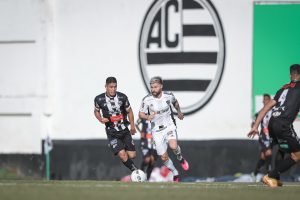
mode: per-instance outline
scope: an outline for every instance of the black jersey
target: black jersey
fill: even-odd
[[[293,122],[297,116],[298,113],[300,108],[300,83],[299,81],[297,82],[292,82],[283,86],[276,94],[274,98],[275,101],[277,102],[273,109],[273,111],[272,118],[282,119],[290,123],[294,123]]]
[[[120,131],[126,129],[130,123],[129,122],[127,118],[127,111],[130,107],[130,104],[128,99],[126,95],[120,92],[116,92],[116,94],[114,97],[110,97],[105,94],[107,93],[103,93],[95,97],[94,102],[96,111],[102,111],[102,117],[104,118],[108,118],[110,121],[105,124],[107,129],[113,129],[117,131]]]

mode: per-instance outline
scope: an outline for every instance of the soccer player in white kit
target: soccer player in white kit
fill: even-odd
[[[179,182],[179,174],[172,161],[169,157],[167,151],[168,146],[170,147],[180,162],[183,169],[188,171],[189,167],[188,162],[184,159],[181,153],[181,149],[177,143],[177,134],[175,122],[171,108],[172,104],[177,111],[178,117],[181,121],[184,117],[183,113],[182,113],[178,102],[174,95],[170,92],[166,92],[162,90],[163,86],[163,82],[161,77],[155,76],[150,81],[151,93],[144,97],[141,107],[139,111],[139,118],[147,120],[151,122],[151,128],[153,136],[156,146],[157,153],[161,158],[165,166],[169,168],[172,171],[174,178],[173,177],[174,182]]]

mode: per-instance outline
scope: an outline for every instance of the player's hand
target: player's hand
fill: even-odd
[[[131,135],[135,135],[136,131],[137,132],[135,127],[134,126],[130,128],[130,131]]]
[[[181,120],[183,120],[184,116],[185,115],[181,112],[178,112],[178,118]]]
[[[247,135],[249,138],[254,138],[256,134],[257,136],[258,133],[258,129],[253,127]]]
[[[101,118],[100,121],[103,125],[104,124],[110,121],[109,120],[108,118]]]
[[[153,117],[154,118],[156,114],[154,111],[152,114],[148,115],[147,119],[148,121],[152,121]]]

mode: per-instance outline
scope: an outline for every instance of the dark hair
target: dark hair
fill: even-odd
[[[163,81],[161,77],[159,76],[155,76],[150,79],[150,84],[157,83],[161,84],[162,86],[163,82]]]
[[[106,80],[106,85],[110,84],[111,83],[117,83],[117,79],[114,77],[107,77]]]
[[[270,98],[272,97],[268,94],[266,93],[262,95],[264,96],[262,97],[266,97]]]
[[[295,73],[300,74],[300,65],[298,64],[294,64],[290,66],[290,74]]]

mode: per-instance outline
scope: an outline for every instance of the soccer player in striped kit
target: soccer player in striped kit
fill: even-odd
[[[151,129],[155,143],[156,147],[157,153],[161,158],[165,166],[169,168],[172,172],[174,177],[174,182],[179,182],[179,174],[172,161],[169,157],[167,151],[168,146],[170,147],[180,162],[183,169],[188,171],[189,167],[188,162],[182,157],[181,149],[177,143],[177,134],[175,120],[171,108],[172,104],[177,111],[179,120],[180,119],[181,121],[184,117],[183,113],[182,113],[178,102],[174,95],[170,92],[166,92],[162,90],[163,86],[163,82],[162,78],[157,76],[150,79],[151,93],[144,97],[139,113],[140,118],[151,122]]]
[[[95,116],[101,124],[105,124],[105,129],[110,146],[115,155],[118,155],[121,160],[126,167],[132,171],[136,170],[137,168],[133,162],[132,159],[136,157],[136,152],[134,143],[131,135],[134,135],[136,132],[134,121],[134,116],[128,99],[126,95],[122,93],[117,91],[117,81],[115,77],[108,77],[105,84],[106,92],[99,95],[95,97],[94,102],[95,107],[94,112]],[[127,128],[130,124],[130,130]]]
[[[255,181],[259,183],[261,176],[257,176],[260,171],[261,166],[265,166],[265,171],[266,173],[271,170],[272,150],[272,139],[270,136],[268,126],[270,118],[271,118],[272,110],[271,111],[270,109],[261,122],[260,127],[261,125],[261,130],[259,134],[259,138],[258,138],[260,150],[260,159],[259,159],[255,168],[254,173],[253,173],[256,179]],[[266,105],[271,99],[270,95],[268,94],[264,94],[263,97],[263,105]],[[259,113],[256,113],[255,118],[257,118],[258,114]],[[254,125],[254,121],[253,124],[251,125]]]
[[[280,179],[280,174],[288,170],[300,160],[300,140],[295,131],[293,127],[293,123],[297,116],[300,108],[300,64],[295,64],[290,66],[290,78],[291,82],[285,85],[280,89],[277,92],[275,96],[271,101],[267,103],[259,113],[252,128],[247,136],[253,138],[258,132],[258,127],[260,123],[263,119],[267,112],[272,109],[272,115],[268,127],[273,139],[278,143],[280,149],[284,152],[291,155],[290,156],[278,162],[273,170],[263,177],[262,182],[270,187],[275,187],[282,186]]]

